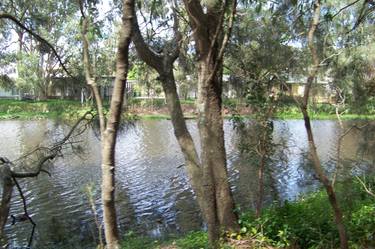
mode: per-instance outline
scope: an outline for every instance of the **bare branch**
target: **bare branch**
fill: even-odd
[[[332,16],[332,19],[336,17],[338,15],[343,11],[348,8],[354,5],[360,1],[362,0],[357,0],[347,5],[342,8]]]
[[[13,180],[16,186],[22,200],[24,212],[24,215],[29,221],[32,225],[33,226],[32,229],[29,240],[28,245],[28,247],[31,247],[35,230],[36,224],[31,217],[28,212],[26,199],[23,193],[22,189],[19,184],[16,178],[14,177],[13,176]]]
[[[359,176],[356,176],[357,179],[363,187],[365,189],[366,193],[367,193],[371,196],[375,198],[375,193],[371,191],[361,179]]]
[[[215,62],[214,68],[211,75],[210,76],[207,80],[207,82],[211,81],[215,75],[219,67],[222,62],[223,57],[224,53],[225,50],[230,38],[234,22],[234,19],[236,14],[237,0],[233,0],[232,5],[232,9],[231,14],[229,18],[227,31],[225,34],[219,50],[217,58]]]
[[[50,147],[39,147],[10,163],[15,164],[15,162],[19,162],[25,159],[34,153],[41,151],[46,151],[47,155],[40,158],[34,166],[36,170],[32,172],[16,172],[12,171],[12,177],[19,178],[23,178],[36,177],[42,172],[51,175],[47,171],[43,169],[45,163],[56,158],[60,154],[62,149],[65,144],[67,144],[72,137],[78,134],[74,135],[74,133],[78,128],[81,123],[86,120],[86,121],[91,122],[92,118],[90,119],[86,118],[89,116],[93,117],[94,116],[92,112],[88,111],[74,124],[68,133],[64,138],[59,141],[55,143]],[[78,135],[80,135],[85,130],[79,130]]]
[[[54,55],[55,55],[63,69],[70,77],[75,78],[67,69],[60,56],[57,52],[55,48],[45,39],[21,23],[17,18],[12,15],[2,12],[0,12],[0,19],[9,19],[21,28],[23,29],[31,35],[33,36],[39,41],[47,45],[52,51]]]

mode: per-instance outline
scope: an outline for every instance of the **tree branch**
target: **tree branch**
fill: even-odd
[[[16,178],[14,176],[12,177],[15,184],[22,200],[24,212],[24,215],[29,221],[32,225],[33,226],[32,229],[29,240],[28,245],[29,249],[30,248],[32,243],[35,230],[36,224],[31,217],[28,212],[26,199],[23,193],[22,189],[19,184]]]
[[[160,66],[160,61],[162,60],[162,56],[151,49],[146,43],[143,37],[139,28],[139,26],[137,18],[135,18],[137,17],[133,18],[133,30],[132,41],[133,41],[136,48],[138,54],[140,58],[148,64],[159,72],[161,72],[162,66],[161,64]]]
[[[75,78],[67,69],[61,58],[54,47],[45,39],[21,23],[17,18],[12,15],[0,11],[0,19],[9,19],[21,28],[23,29],[31,35],[33,36],[39,41],[43,43],[49,47],[58,60],[63,69],[70,77]]]
[[[232,30],[234,22],[234,18],[236,13],[237,0],[233,0],[232,5],[232,9],[230,17],[229,16],[228,27],[227,31],[225,34],[218,53],[217,58],[215,61],[214,68],[211,75],[210,76],[207,80],[207,82],[211,81],[215,75],[222,61],[226,47],[229,41],[229,40]],[[224,10],[222,11],[225,11],[225,7]]]
[[[360,1],[362,0],[357,0],[343,7],[337,12],[332,16],[332,19],[336,17],[338,15],[343,11],[348,8],[354,5]]]
[[[365,189],[366,193],[367,193],[371,196],[375,198],[375,196],[374,192],[373,192],[368,188],[364,182],[364,181],[361,180],[360,177],[356,176],[357,179],[363,187]]]

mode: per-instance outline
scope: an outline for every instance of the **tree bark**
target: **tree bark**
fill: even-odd
[[[238,228],[237,219],[233,212],[234,206],[230,190],[226,168],[226,159],[224,143],[223,121],[221,114],[221,78],[216,76],[214,85],[219,87],[219,92],[215,91],[200,91],[202,94],[200,100],[209,106],[208,111],[199,115],[208,117],[203,119],[210,122],[198,122],[202,144],[201,161],[200,160],[189,131],[188,132],[176,89],[176,85],[173,73],[173,63],[176,59],[178,55],[178,33],[175,27],[175,41],[170,53],[165,52],[161,54],[155,52],[145,43],[135,18],[133,40],[139,56],[150,66],[157,70],[161,80],[176,137],[184,156],[187,169],[191,184],[196,194],[198,203],[208,227],[208,232],[211,244],[215,246],[220,234],[220,229],[231,230]],[[212,71],[207,70],[205,74],[201,73],[200,82],[212,82]],[[199,64],[201,68],[207,68],[202,59]]]
[[[115,204],[115,152],[118,128],[120,124],[128,71],[129,65],[129,47],[131,40],[133,17],[134,19],[134,0],[123,0],[123,17],[116,57],[116,73],[109,113],[109,117],[106,124],[103,109],[103,105],[101,95],[92,72],[89,56],[89,44],[87,36],[89,18],[85,16],[82,1],[80,4],[80,8],[83,19],[84,17],[82,30],[83,36],[83,57],[85,68],[85,75],[87,83],[91,88],[94,96],[96,100],[96,104],[99,115],[100,127],[102,143],[102,192],[103,214],[105,237],[108,249],[120,249],[120,239],[117,222],[117,218]]]
[[[340,249],[348,249],[348,241],[344,224],[343,219],[343,215],[340,207],[339,206],[335,192],[331,182],[325,174],[319,157],[317,151],[315,143],[309,115],[307,109],[308,105],[309,93],[311,89],[313,82],[316,77],[318,71],[319,63],[320,65],[317,50],[314,43],[314,37],[315,31],[319,23],[320,13],[320,0],[316,0],[314,4],[314,10],[313,17],[310,28],[308,34],[308,44],[310,51],[312,55],[313,63],[306,85],[302,103],[300,103],[300,108],[303,115],[304,119],[305,128],[307,133],[309,143],[310,151],[312,158],[314,169],[317,174],[320,181],[323,185],[327,193],[329,201],[332,207],[334,213],[335,221],[339,233],[340,241]]]
[[[258,172],[258,193],[256,207],[256,217],[258,218],[261,216],[263,203],[264,195],[264,172],[266,156],[265,155],[261,155],[261,157]]]
[[[99,119],[99,123],[102,141],[105,127],[105,118],[103,108],[103,103],[98,86],[95,80],[95,76],[93,75],[92,68],[90,61],[89,44],[89,40],[87,36],[88,31],[89,27],[89,17],[84,15],[83,11],[83,7],[81,4],[82,18],[83,16],[82,29],[83,52],[83,60],[85,75],[86,84],[90,87],[91,91],[94,96],[98,113]]]
[[[208,196],[207,201],[211,203],[210,207],[214,213],[208,223],[213,226],[208,228],[209,239],[212,245],[215,246],[215,242],[218,238],[220,229],[230,230],[234,230],[238,229],[237,218],[233,211],[234,209],[234,203],[229,184],[228,179],[224,138],[222,110],[222,63],[224,50],[229,38],[236,7],[236,1],[233,1],[230,9],[229,1],[220,1],[212,6],[208,4],[204,10],[199,0],[184,0],[184,2],[192,29],[198,61],[198,125],[202,147],[201,156],[203,172],[203,177],[206,182],[206,189]],[[224,30],[224,26],[225,14],[229,9],[231,14],[229,18],[227,33]]]
[[[123,20],[116,58],[116,74],[108,121],[103,135],[102,148],[102,199],[103,203],[105,235],[108,249],[116,249],[120,248],[119,239],[119,235],[117,225],[115,203],[115,155],[116,139],[121,116],[129,64],[129,47],[131,40],[132,28],[132,24],[134,16],[134,0],[123,0]]]
[[[10,169],[8,165],[6,164],[2,164],[4,165],[0,165],[1,181],[3,185],[3,189],[1,202],[0,211],[0,239],[3,238],[3,232],[9,215],[11,200],[14,184],[12,180],[12,174]]]
[[[212,64],[207,62],[204,57],[199,61],[198,78],[198,125],[201,142],[201,156],[203,172],[207,193],[211,194],[206,201],[213,202],[210,206],[212,208],[211,212],[215,212],[215,221],[211,221],[212,224],[219,224],[211,229],[216,231],[209,231],[209,235],[212,240],[217,239],[220,229],[233,230],[237,230],[237,218],[234,213],[234,204],[228,180],[225,145],[224,144],[224,139],[223,122],[221,101],[221,80],[219,76],[212,77],[213,71]]]

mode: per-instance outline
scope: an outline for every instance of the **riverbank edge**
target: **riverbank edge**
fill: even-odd
[[[87,111],[91,108],[86,108],[78,111],[62,112],[12,112],[0,113],[0,121],[11,120],[29,120],[33,121],[35,120],[52,119],[73,120],[77,119]],[[171,119],[170,115],[164,114],[156,114],[128,113],[127,116],[134,120],[169,120]],[[375,114],[344,114],[340,116],[340,120],[375,120]],[[323,113],[315,114],[317,113],[311,113],[310,120],[337,120],[337,116],[335,114]],[[302,120],[304,116],[298,114],[278,113],[274,119],[277,120]],[[197,119],[197,115],[185,114],[185,119],[190,120],[190,119],[194,120]],[[243,118],[249,119],[253,118],[253,115],[238,115]],[[230,115],[223,115],[224,119],[230,119],[234,116]]]
[[[73,120],[78,118],[87,111],[93,108],[92,104],[81,105],[79,101],[65,100],[28,101],[0,99],[0,120],[29,120],[52,119]],[[145,106],[144,103],[133,103],[129,110],[125,115],[133,120],[170,120],[171,118],[165,106],[153,107]],[[286,106],[280,108],[279,112],[275,115],[275,120],[298,120],[303,119],[302,115],[297,107],[293,106]],[[234,115],[250,119],[254,116],[248,113],[248,109],[235,108],[234,110],[225,106],[223,108],[223,115],[225,119],[230,119]],[[310,114],[311,120],[334,120],[338,117],[330,110],[329,112],[325,111],[328,108],[322,108],[318,111],[314,111],[312,107]],[[348,113],[344,113],[339,117],[343,120],[375,120],[375,113],[362,114]],[[197,119],[194,102],[188,101],[182,103],[185,119]],[[108,108],[108,102],[105,107]]]

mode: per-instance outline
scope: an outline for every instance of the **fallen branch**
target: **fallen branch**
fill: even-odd
[[[42,168],[47,162],[52,160],[61,155],[65,145],[71,145],[76,142],[70,140],[81,135],[88,127],[88,126],[92,121],[95,115],[92,111],[88,111],[74,124],[68,133],[59,141],[55,143],[50,147],[38,147],[25,155],[13,161],[13,162],[4,157],[0,157],[0,178],[3,185],[4,192],[0,208],[0,237],[3,233],[3,230],[9,214],[12,190],[14,185],[15,185],[22,200],[24,213],[19,217],[11,216],[13,219],[13,224],[19,221],[23,221],[27,220],[33,225],[28,243],[28,247],[30,247],[32,243],[34,235],[36,224],[31,217],[28,211],[26,197],[24,196],[22,188],[18,182],[17,179],[29,178],[38,176],[42,172],[51,176],[51,174],[46,170]],[[32,155],[36,155],[38,153],[45,153],[43,156],[39,158],[34,166],[36,169],[31,172],[18,172],[14,170],[17,163],[22,165],[22,161],[28,160]],[[85,120],[86,122],[82,124]]]
[[[19,184],[16,178],[17,177],[12,176],[12,178],[16,186],[20,196],[22,200],[24,212],[24,217],[26,217],[32,225],[32,229],[29,240],[28,245],[28,247],[30,247],[32,243],[34,235],[36,224],[31,217],[28,212],[26,199],[23,193],[22,189]]]

